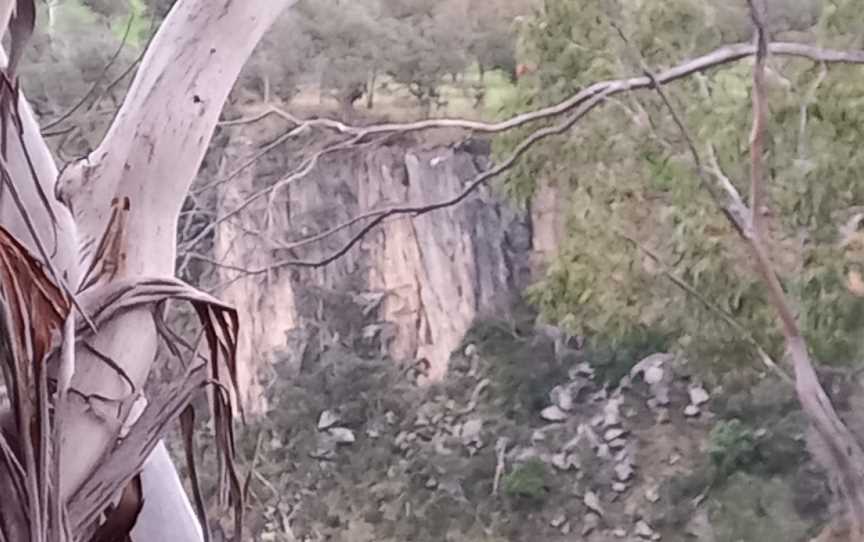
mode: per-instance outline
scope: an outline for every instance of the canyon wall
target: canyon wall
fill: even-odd
[[[214,241],[214,259],[223,263],[218,274],[221,298],[238,308],[242,324],[240,348],[242,397],[252,411],[263,409],[260,373],[273,370],[274,363],[281,364],[280,374],[297,374],[311,340],[319,347],[356,335],[377,339],[386,353],[399,362],[426,361],[427,379],[438,380],[445,374],[449,357],[477,315],[502,312],[530,279],[534,239],[530,216],[507,203],[491,188],[483,186],[460,204],[419,216],[403,215],[389,219],[336,261],[318,268],[273,264],[291,259],[316,260],[334,253],[359,231],[362,221],[316,243],[296,247],[296,242],[318,234],[366,212],[396,205],[423,206],[449,199],[462,192],[470,181],[489,164],[488,147],[483,142],[453,143],[402,139],[327,155],[307,177],[284,184],[277,194],[261,197],[232,218],[221,222]],[[223,213],[240,205],[250,194],[279,182],[296,165],[298,155],[288,147],[268,153],[219,188],[219,207]],[[260,123],[231,129],[218,174],[226,178],[278,132],[275,122],[263,131]],[[545,245],[555,237],[545,231],[556,221],[547,212],[543,218]],[[355,319],[344,313],[362,307]],[[340,298],[350,297],[351,304],[338,304]]]

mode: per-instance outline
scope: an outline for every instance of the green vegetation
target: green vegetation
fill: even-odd
[[[706,366],[719,369],[753,364],[752,337],[778,360],[782,354],[782,340],[774,316],[737,237],[699,183],[687,146],[656,93],[644,91],[616,97],[592,112],[565,136],[545,142],[513,170],[502,186],[517,201],[529,201],[540,183],[554,182],[569,199],[566,242],[545,276],[527,292],[547,317],[587,336],[599,336],[612,345],[642,328],[663,336],[673,331],[672,344]],[[790,295],[817,361],[845,365],[864,359],[861,330],[864,300],[847,291],[847,274],[864,256],[854,243],[844,246],[840,228],[864,202],[861,153],[864,70],[854,66],[825,68],[808,61],[773,58],[769,84],[770,117],[767,163],[773,253],[783,286]],[[706,52],[728,42],[748,38],[746,2],[723,3],[695,0],[628,4],[600,1],[546,0],[522,28],[523,54],[539,66],[536,76],[524,79],[502,115],[551,103],[594,81],[640,74],[642,61],[654,71]],[[750,128],[750,65],[744,62],[707,71],[671,86],[665,91],[685,121],[705,164],[712,169],[714,159],[742,195],[747,193],[748,136]],[[864,24],[861,10],[848,1],[834,0],[818,11],[810,1],[784,7],[776,35],[854,47],[861,37],[848,29]],[[747,337],[663,276],[668,269],[738,321],[753,336]],[[524,136],[525,131],[499,137],[495,151],[504,154]],[[661,256],[660,264],[647,257],[643,248]]]
[[[720,421],[712,430],[710,436],[709,455],[720,476],[725,477],[738,470],[745,469],[755,463],[759,458],[756,445],[756,438],[751,430],[738,419],[733,419],[728,421]]]
[[[542,409],[548,405],[548,393],[552,386],[566,378],[568,368],[556,361],[553,344],[550,340],[531,334],[524,336],[519,336],[510,321],[491,319],[477,321],[466,335],[465,343],[478,345],[481,354],[492,361],[491,373],[492,392],[508,417],[517,421],[527,421],[535,418]]]
[[[543,462],[537,459],[531,459],[518,466],[503,478],[503,488],[506,495],[521,504],[536,506],[541,505],[548,496],[547,467]]]

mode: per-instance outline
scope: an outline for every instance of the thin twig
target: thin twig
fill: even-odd
[[[654,82],[646,76],[596,82],[557,104],[517,115],[501,122],[486,122],[455,118],[426,120],[404,123],[385,123],[366,126],[357,126],[326,118],[302,119],[270,103],[262,113],[250,118],[222,122],[224,126],[254,122],[273,114],[278,115],[293,124],[291,132],[296,133],[306,128],[320,127],[360,138],[381,134],[406,133],[442,128],[459,129],[477,133],[502,133],[535,122],[566,114],[600,92],[609,91],[609,96],[627,91],[649,88],[657,84],[665,84],[714,67],[751,56],[756,52],[754,44],[742,43],[722,47],[702,56],[684,62],[657,74]],[[769,44],[770,51],[776,55],[806,58],[818,62],[864,64],[864,52],[827,49],[789,42],[776,42]],[[213,188],[221,183],[216,182],[197,189],[196,193]]]
[[[345,134],[355,135],[355,139],[321,151],[277,184],[300,180],[312,169],[319,158],[325,154],[350,147],[351,143],[370,135],[404,133],[439,128],[456,128],[483,133],[496,133],[514,129],[533,122],[562,115],[578,107],[580,111],[564,123],[568,128],[592,108],[604,100],[595,100],[599,94],[607,98],[619,93],[652,87],[658,92],[681,130],[697,165],[699,176],[709,193],[739,232],[749,226],[749,218],[735,202],[724,202],[707,177],[698,152],[682,121],[661,87],[671,82],[714,67],[748,57],[757,52],[755,44],[737,44],[722,47],[710,53],[684,62],[655,75],[648,71],[643,76],[597,82],[559,103],[552,106],[517,115],[505,121],[491,123],[461,119],[435,119],[406,123],[388,123],[362,127],[349,125],[332,119],[301,119],[272,105],[272,112],[295,124],[292,132],[308,127],[323,127]],[[333,255],[318,261],[283,260],[265,268],[252,270],[253,274],[262,273],[284,266],[317,267],[330,263],[346,252],[385,218],[397,214],[420,214],[459,203],[472,191],[488,179],[504,171],[506,167],[500,171],[490,170],[481,174],[467,189],[454,198],[433,205],[417,207],[401,206],[365,213],[364,218],[374,219],[362,231]],[[847,51],[827,49],[789,42],[768,43],[768,50],[775,55],[800,57],[823,63],[864,63],[864,51]],[[235,215],[259,198],[271,192],[273,187],[268,187],[255,193],[238,206],[204,228],[185,248],[191,249],[222,222]],[[334,233],[348,226],[343,224],[329,230]],[[552,133],[543,133],[545,129],[534,133],[546,137]],[[328,236],[326,232],[317,236],[318,241]],[[263,118],[270,114],[269,110],[257,117]],[[363,219],[358,217],[348,221],[354,223]]]
[[[56,119],[47,123],[42,129],[43,132],[49,131],[72,116],[95,92],[108,71],[119,57],[127,42],[135,16],[132,12],[127,22],[121,42],[104,67],[88,91],[72,107],[62,114]]]
[[[266,273],[278,268],[288,266],[314,268],[325,266],[340,258],[364,238],[366,234],[388,218],[397,215],[408,215],[415,217],[455,205],[461,202],[489,180],[507,171],[536,143],[551,136],[562,134],[568,130],[598,104],[604,101],[610,91],[605,91],[594,96],[559,124],[537,130],[523,140],[505,161],[477,175],[465,189],[454,197],[431,204],[418,206],[403,205],[366,213],[372,220],[339,249],[320,260],[282,260],[261,268],[248,270],[249,275]]]
[[[514,129],[529,123],[561,115],[576,107],[586,99],[585,93],[592,95],[608,87],[623,87],[612,94],[627,90],[650,87],[653,83],[646,77],[632,77],[627,79],[609,80],[595,83],[576,94],[559,103],[533,111],[520,114],[500,122],[487,122],[453,118],[445,119],[433,119],[404,123],[386,123],[363,127],[351,125],[327,118],[301,119],[274,106],[272,111],[293,123],[314,127],[323,127],[346,134],[356,135],[360,134],[371,135],[378,133],[419,131],[437,128],[458,128],[474,132],[497,133]],[[722,47],[657,74],[657,78],[662,85],[697,72],[752,56],[757,52],[754,43],[740,43]],[[774,42],[767,45],[771,54],[804,58],[818,62],[863,64],[864,60],[864,51],[848,51],[822,48],[793,42]]]
[[[794,379],[774,362],[772,358],[756,339],[750,331],[740,323],[728,312],[702,294],[698,290],[676,274],[662,259],[658,254],[631,235],[617,229],[613,229],[614,233],[629,242],[659,265],[662,273],[670,282],[705,306],[710,311],[717,315],[746,339],[753,347],[763,364],[778,375],[785,382],[794,386]]]
[[[756,57],[753,72],[753,88],[752,92],[753,124],[751,135],[751,180],[751,195],[750,199],[751,215],[751,226],[755,237],[760,237],[762,232],[762,211],[764,204],[764,191],[762,185],[763,172],[762,167],[762,157],[764,150],[764,128],[767,116],[766,105],[765,80],[765,67],[768,51],[767,34],[766,36],[764,6],[761,2],[750,0],[750,13],[755,27]]]

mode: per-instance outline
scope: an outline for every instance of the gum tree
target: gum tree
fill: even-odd
[[[0,281],[2,285],[2,364],[12,407],[5,413],[0,448],[0,477],[4,498],[0,504],[0,540],[114,540],[124,536],[136,519],[142,500],[141,469],[159,442],[167,424],[183,412],[185,422],[190,421],[189,400],[207,381],[216,380],[220,391],[230,380],[237,320],[231,309],[174,278],[176,220],[189,186],[195,178],[224,103],[242,67],[266,29],[291,0],[180,0],[174,5],[145,54],[127,96],[103,140],[92,153],[68,167],[60,175],[16,78],[16,69],[34,25],[34,0],[5,0],[0,3],[0,25],[10,35],[10,51],[4,65],[0,107],[2,126],[0,213]],[[187,506],[164,506],[187,502],[163,448],[158,448],[143,474],[144,520],[136,532],[147,539],[194,540],[200,538]],[[169,299],[191,301],[201,319],[204,338],[199,345],[188,344],[166,330],[161,317]],[[160,336],[169,338],[168,349],[181,358],[170,386],[149,381]],[[231,408],[218,390],[213,405],[227,466],[231,460]],[[232,492],[239,498],[235,476]]]

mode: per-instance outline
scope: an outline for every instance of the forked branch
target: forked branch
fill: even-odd
[[[654,74],[647,71],[640,76],[596,82],[557,104],[517,115],[501,122],[486,122],[461,119],[434,119],[404,123],[386,123],[367,126],[357,126],[326,118],[302,119],[272,104],[266,105],[263,111],[249,118],[223,121],[223,127],[255,122],[275,114],[289,122],[290,128],[283,137],[287,139],[309,129],[318,128],[334,131],[351,137],[319,151],[276,184],[263,188],[220,217],[192,239],[183,244],[183,251],[192,251],[220,223],[234,216],[262,197],[272,198],[272,193],[285,184],[300,181],[316,167],[321,157],[332,152],[350,149],[369,141],[370,137],[440,129],[460,129],[475,133],[495,134],[512,130],[537,122],[546,121],[578,111],[562,123],[570,127],[591,109],[606,100],[595,100],[598,95],[608,98],[620,93],[656,88],[703,71],[753,56],[757,53],[758,43],[742,43],[721,47],[711,52]],[[321,241],[357,223],[369,221],[349,242],[326,257],[316,260],[285,259],[261,268],[245,271],[257,274],[288,266],[305,267],[318,267],[326,265],[341,257],[373,229],[390,216],[415,216],[458,204],[485,182],[508,170],[533,142],[534,134],[542,133],[541,140],[549,135],[544,127],[529,135],[522,143],[530,142],[525,149],[518,150],[502,164],[482,173],[457,197],[424,206],[394,206],[365,212],[331,228],[290,244],[294,248]],[[835,63],[864,64],[864,51],[849,51],[828,49],[790,42],[765,42],[764,47],[773,55],[803,58],[826,64]],[[740,203],[725,197],[708,181],[705,186],[738,228],[751,221]],[[227,178],[199,188],[196,193],[216,187],[254,164],[256,159],[275,149],[277,145],[270,145],[245,162]],[[702,165],[699,161],[700,178],[706,181]],[[694,147],[691,152],[695,158],[699,156]],[[676,123],[684,129],[676,114]],[[669,99],[662,93],[665,102]],[[553,133],[563,133],[566,129]]]

